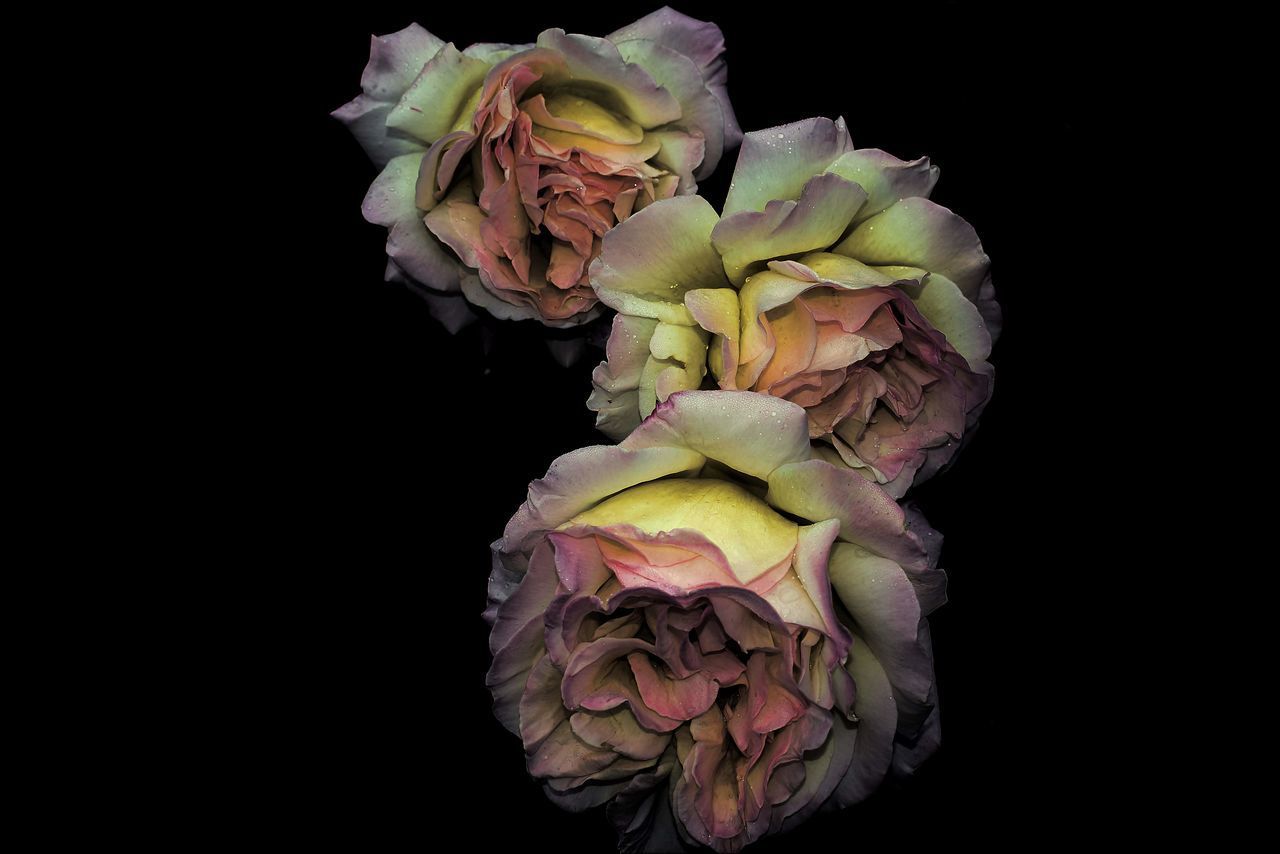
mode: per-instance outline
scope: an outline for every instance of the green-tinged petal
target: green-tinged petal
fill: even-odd
[[[832,251],[852,257],[871,265],[908,265],[939,273],[953,281],[967,298],[975,302],[990,263],[972,226],[953,212],[926,199],[908,197],[862,223]]]
[[[919,279],[928,274],[924,271],[911,268],[890,268],[901,275],[886,274],[885,269],[873,268],[846,256],[823,252],[806,255],[795,261],[770,262],[768,266],[773,271],[802,281],[852,289],[890,286],[904,279]]]
[[[608,108],[622,113],[647,130],[680,119],[681,110],[679,101],[640,66],[627,63],[613,43],[605,39],[569,33],[557,28],[543,31],[537,39],[537,46],[557,52],[565,58],[564,79],[558,71],[549,72],[543,81],[548,89],[567,86],[577,89]]]
[[[739,285],[765,261],[827,248],[840,238],[865,200],[867,195],[861,187],[834,174],[825,174],[813,178],[805,184],[798,200],[769,201],[762,211],[743,211],[722,219],[712,233],[712,242],[723,258],[724,268],[731,282]]]
[[[367,192],[362,204],[362,213],[368,222],[389,227],[401,219],[421,216],[415,203],[417,177],[425,152],[419,151],[392,158],[373,182]]]
[[[938,179],[939,169],[931,165],[927,157],[908,162],[901,160],[879,149],[858,149],[842,155],[827,170],[862,186],[868,193],[868,203],[857,213],[859,221],[882,211],[901,199],[911,197],[928,197]]]
[[[529,114],[535,125],[625,145],[633,145],[644,140],[644,130],[632,121],[585,98],[567,93],[553,93],[548,95],[539,94],[521,104],[522,110]]]
[[[639,390],[642,372],[651,357],[649,343],[658,324],[657,320],[621,314],[614,317],[606,349],[606,360],[596,367],[593,373],[593,390],[587,402],[588,408],[597,413],[596,427],[615,441],[619,441],[631,432],[642,420],[639,401]]]
[[[933,682],[932,659],[918,637],[923,617],[913,584],[898,564],[851,543],[836,543],[831,552],[829,567],[831,586],[850,614],[892,684],[900,718],[923,720],[928,711],[929,697]]]
[[[841,523],[840,539],[862,546],[903,566],[924,571],[928,561],[926,552],[918,537],[908,531],[903,510],[883,489],[850,469],[815,459],[782,466],[769,477],[769,503],[791,514],[810,520],[838,519]]]
[[[802,408],[782,400],[751,392],[725,391],[690,391],[672,395],[619,446],[625,448],[680,447],[687,448],[745,474],[764,480],[779,467],[810,459],[810,450],[806,414]]]
[[[808,181],[821,173],[839,157],[854,148],[842,117],[833,122],[825,118],[813,118],[778,127],[748,133],[744,137],[724,208],[724,217],[743,211],[762,211],[771,200],[797,200]]]
[[[992,347],[992,340],[977,306],[965,297],[951,280],[940,274],[935,273],[928,276],[922,283],[906,284],[902,286],[928,321],[946,336],[948,341],[968,362],[974,370],[986,373],[991,369],[986,362]]]
[[[692,289],[728,286],[719,257],[711,244],[711,233],[717,221],[715,210],[700,196],[680,196],[653,203],[610,230],[603,239],[601,255],[590,266],[590,280],[602,302],[622,313],[658,319],[670,323],[693,324],[693,319],[683,303],[686,292]]]
[[[651,359],[645,365],[640,380],[638,401],[641,416],[647,417],[660,402],[664,402],[671,394],[698,388],[706,371],[708,333],[699,327],[659,322],[650,340]]]
[[[738,363],[740,331],[740,307],[737,293],[730,288],[693,289],[685,295],[685,305],[697,324],[715,336],[708,351],[708,365],[722,388],[732,389],[736,387],[734,380]]]
[[[432,58],[390,113],[387,125],[429,143],[450,132],[457,121],[460,111],[483,81],[490,67],[489,63],[464,55],[450,43]]]
[[[888,771],[894,752],[894,739],[897,727],[897,711],[891,686],[884,670],[859,633],[854,631],[854,641],[846,668],[856,684],[854,712],[858,720],[852,757],[848,770],[831,797],[835,807],[844,808],[863,800],[878,788]],[[835,727],[842,723],[836,719]]]
[[[606,498],[630,487],[671,475],[696,473],[705,461],[705,456],[683,445],[653,443],[640,447],[629,447],[625,443],[617,446],[591,446],[573,451],[555,460],[544,477],[530,484],[527,499],[507,525],[503,537],[496,545],[498,551],[505,554],[528,553],[545,532],[556,528]]]
[[[370,159],[379,167],[384,166],[391,158],[424,149],[425,145],[418,140],[389,133],[385,122],[394,105],[375,100],[363,94],[331,113],[333,117],[344,123]]]
[[[453,292],[459,289],[461,271],[457,262],[428,230],[414,202],[417,174],[425,153],[418,152],[393,158],[374,181],[364,199],[362,211],[367,221],[390,228],[386,249],[388,255],[400,270],[417,282],[439,291]]]
[[[462,51],[463,55],[483,61],[490,65],[494,65],[505,60],[514,54],[535,48],[533,44],[480,43],[471,45]]]
[[[618,43],[617,47],[627,62],[637,64],[646,69],[659,84],[676,97],[680,104],[682,113],[678,121],[678,125],[701,136],[704,141],[704,160],[696,165],[695,177],[701,179],[710,174],[718,163],[724,149],[725,116],[719,101],[704,83],[700,69],[689,57],[649,39],[637,39]]]

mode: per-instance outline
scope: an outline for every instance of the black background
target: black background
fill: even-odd
[[[344,128],[326,114],[356,95],[371,33],[389,33],[416,21],[459,48],[476,41],[529,42],[547,26],[603,36],[657,5],[534,3],[499,10],[491,5],[368,2],[295,18],[288,36],[303,46],[285,99],[301,128],[275,156],[284,167],[298,224],[282,280],[293,313],[280,397],[308,413],[284,444],[307,449],[291,493],[278,499],[309,518],[296,546],[306,554],[280,607],[292,628],[272,667],[272,688],[294,701],[273,732],[282,799],[299,795],[295,823],[322,838],[368,847],[390,844],[412,848],[459,833],[493,851],[546,842],[570,851],[612,851],[615,837],[601,811],[575,816],[553,808],[524,770],[520,744],[493,720],[483,678],[488,659],[483,610],[490,543],[556,455],[602,441],[584,404],[597,350],[567,370],[552,360],[537,324],[483,321],[451,337],[407,287],[383,281],[385,231],[361,219],[360,200],[376,172]],[[1081,696],[1091,662],[1071,653],[1081,618],[1071,581],[1077,558],[1057,528],[1064,505],[1075,500],[1056,473],[1079,464],[1075,456],[1049,455],[1069,405],[1062,340],[1081,331],[1071,289],[1070,246],[1080,238],[1087,151],[1096,153],[1087,91],[1090,50],[1071,20],[1048,11],[982,12],[960,5],[788,2],[774,4],[679,3],[680,12],[719,23],[726,36],[730,94],[744,131],[818,115],[846,117],[856,147],[880,147],[905,159],[927,154],[942,170],[934,198],[974,224],[988,253],[1006,323],[994,353],[995,393],[976,435],[953,468],[915,493],[931,524],[944,534],[950,602],[932,618],[942,712],[943,746],[915,777],[842,814],[817,818],[793,833],[754,846],[760,854],[834,842],[845,846],[1034,841],[1065,807],[1089,813],[1092,795],[1079,787],[1072,731],[1093,704]],[[737,155],[731,151],[701,190],[719,208]]]

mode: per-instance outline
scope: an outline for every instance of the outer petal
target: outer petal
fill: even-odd
[[[769,201],[761,212],[745,211],[722,219],[712,232],[712,242],[723,257],[726,274],[734,284],[741,285],[756,262],[828,248],[839,239],[868,197],[861,187],[834,174],[822,174],[805,182],[798,201],[784,200]]]
[[[927,555],[918,538],[907,529],[905,515],[896,502],[880,487],[851,470],[820,460],[799,461],[779,468],[769,476],[768,503],[784,511],[811,520],[839,519],[841,523],[840,539],[855,543],[919,572],[927,571]]]
[[[508,523],[503,537],[496,545],[503,553],[529,552],[541,533],[554,529],[598,502],[628,487],[678,473],[691,474],[699,470],[704,461],[703,455],[686,447],[652,442],[643,447],[611,446],[591,446],[565,454],[553,462],[546,475],[530,484],[528,498]]]
[[[719,257],[712,246],[710,237],[717,220],[715,210],[700,196],[682,196],[655,202],[612,229],[603,237],[601,254],[590,266],[590,280],[602,303],[623,313],[690,325],[693,319],[683,304],[685,293],[690,289],[728,286]]]
[[[976,301],[990,263],[972,226],[948,209],[922,198],[907,198],[862,223],[832,251],[852,257],[872,265],[905,265],[919,267],[944,276],[954,282],[968,299]]]
[[[679,125],[702,136],[704,141],[704,157],[694,173],[695,178],[702,180],[714,170],[724,150],[725,117],[720,103],[704,83],[698,68],[691,59],[654,41],[642,39],[617,42],[618,49],[627,62],[638,64],[647,70],[657,82],[674,95],[681,104],[682,115],[678,121]]]
[[[629,449],[664,447],[683,447],[751,476],[766,481],[777,468],[810,459],[807,418],[803,409],[786,401],[750,392],[720,391],[689,391],[673,395],[618,447]]]
[[[577,34],[567,34],[562,28],[544,30],[537,39],[537,46],[555,51],[564,57],[568,79],[578,84],[584,83],[601,85],[612,93],[629,117],[647,130],[677,120],[681,117],[680,103],[675,96],[659,85],[645,69],[626,62],[615,45],[610,40]],[[560,82],[553,71],[546,79],[549,83]]]
[[[362,205],[362,211],[367,221],[390,227],[386,249],[388,255],[398,268],[417,282],[439,291],[456,292],[459,288],[462,271],[458,263],[428,230],[414,202],[416,178],[424,153],[418,152],[393,158],[371,185]]]
[[[857,687],[854,712],[858,720],[852,759],[830,802],[834,807],[843,808],[863,800],[879,786],[889,769],[894,750],[893,741],[897,725],[897,711],[892,694],[892,689],[884,671],[866,643],[856,633],[847,668]],[[832,722],[837,729],[843,725],[839,719]]]
[[[858,222],[884,210],[901,199],[911,197],[928,197],[938,179],[939,169],[931,165],[927,157],[908,162],[903,161],[879,149],[858,149],[842,155],[827,170],[862,186],[868,195],[868,203],[858,212]]]
[[[922,616],[920,605],[910,580],[895,561],[880,557],[850,543],[837,543],[832,550],[830,564],[831,585],[852,616],[857,626],[893,685],[900,719],[920,724],[930,709],[929,698],[933,683],[932,659],[919,639]]]
[[[371,98],[394,104],[411,85],[426,65],[444,46],[444,42],[416,23],[411,23],[408,27],[388,35],[371,37],[370,58],[362,74],[361,83],[363,92]]]
[[[921,284],[905,284],[902,289],[908,294],[931,325],[945,335],[948,341],[968,362],[971,368],[980,373],[990,373],[991,367],[986,362],[992,347],[992,338],[977,306],[966,298],[954,282],[939,273],[930,274]]]
[[[393,157],[421,150],[425,147],[419,140],[389,134],[385,123],[393,105],[375,100],[366,95],[362,94],[331,113],[333,117],[344,123],[372,161],[381,168]]]
[[[798,199],[807,181],[822,172],[840,156],[854,148],[843,118],[833,121],[823,118],[813,118],[790,124],[745,134],[724,208],[725,217],[741,211],[762,211],[769,201]]]
[[[723,55],[725,47],[722,33],[714,23],[701,21],[684,15],[668,7],[664,7],[612,33],[608,38],[616,43],[632,39],[649,39],[687,56],[698,66],[707,86],[720,103],[725,122],[725,148],[736,146],[743,138],[727,93],[727,67]]]
[[[490,63],[462,54],[450,42],[428,63],[391,112],[387,125],[423,141],[430,143],[450,132],[458,120],[460,111],[483,81],[490,67]]]
[[[607,358],[593,372],[593,390],[587,402],[588,408],[597,413],[596,427],[615,441],[621,440],[641,423],[638,389],[644,368],[650,357],[649,343],[658,324],[656,320],[619,314],[614,317],[606,349]]]

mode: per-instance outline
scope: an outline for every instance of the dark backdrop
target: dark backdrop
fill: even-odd
[[[272,156],[291,192],[303,188],[287,217],[302,229],[272,274],[294,308],[280,398],[307,408],[290,446],[305,449],[294,501],[310,522],[298,531],[297,553],[284,556],[290,590],[279,606],[291,628],[270,680],[292,709],[269,733],[281,769],[280,796],[301,794],[294,822],[319,837],[372,849],[392,842],[411,850],[443,836],[498,851],[547,841],[573,851],[612,851],[614,836],[601,811],[574,816],[553,808],[524,770],[519,743],[493,720],[483,678],[488,660],[483,610],[490,543],[555,456],[602,440],[584,403],[597,351],[569,369],[553,362],[536,324],[485,321],[451,337],[408,288],[382,281],[384,229],[363,222],[358,207],[375,170],[330,111],[356,95],[371,33],[388,33],[415,21],[461,47],[476,41],[530,42],[546,26],[602,36],[657,5],[534,3],[500,11],[491,4],[402,4],[373,0],[298,16],[287,33],[305,47],[282,94],[302,129]],[[1083,465],[1084,454],[1047,455],[1070,400],[1061,374],[1077,322],[1068,285],[1086,177],[1082,153],[1099,145],[1082,130],[1089,53],[1067,20],[1048,12],[982,12],[959,5],[785,2],[759,5],[682,2],[680,11],[717,22],[725,32],[731,97],[745,131],[819,115],[845,117],[857,147],[879,147],[906,159],[928,154],[942,170],[934,198],[974,223],[989,254],[1006,325],[994,353],[996,392],[976,436],[952,469],[917,491],[918,502],[944,538],[950,602],[933,617],[944,745],[915,777],[842,814],[816,818],[795,833],[754,846],[759,854],[833,842],[846,846],[1021,841],[1039,813],[1090,806],[1089,791],[1077,789],[1070,732],[1094,704],[1080,696],[1089,662],[1065,655],[1077,616],[1071,577],[1085,562],[1053,528],[1064,499],[1061,471]],[[731,151],[702,190],[719,208],[737,155]]]

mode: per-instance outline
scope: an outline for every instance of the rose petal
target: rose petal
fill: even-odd
[[[647,71],[639,66],[626,63],[615,45],[610,40],[583,35],[568,34],[562,29],[555,28],[542,31],[536,42],[539,47],[553,50],[563,56],[568,79],[578,84],[591,83],[602,85],[613,95],[628,117],[647,130],[681,118],[680,104],[674,96],[656,83]],[[543,78],[549,88],[560,81],[555,71]]]
[[[463,108],[472,98],[477,88],[483,83],[490,66],[488,62],[465,55],[449,43],[444,46],[426,65],[390,113],[387,123],[389,127],[399,130],[425,142],[429,143],[451,132]]]
[[[972,226],[953,212],[926,199],[907,198],[863,222],[832,251],[855,258],[871,265],[903,265],[919,267],[952,280],[969,300],[976,300],[990,263]]]
[[[901,199],[911,197],[928,197],[938,178],[939,170],[923,157],[911,162],[903,161],[879,149],[857,149],[841,156],[826,169],[860,185],[868,194],[868,201],[858,213],[858,222],[884,210]]]
[[[655,318],[671,323],[694,324],[683,302],[686,292],[691,289],[727,286],[719,256],[711,245],[710,236],[717,221],[715,210],[700,196],[683,196],[656,202],[612,229],[603,239],[601,254],[590,267],[590,279],[601,302],[624,314]]]
[[[853,147],[843,118],[832,121],[825,118],[813,118],[790,124],[745,134],[725,204],[723,214],[726,218],[741,211],[763,211],[770,201],[798,199],[807,183]]]

